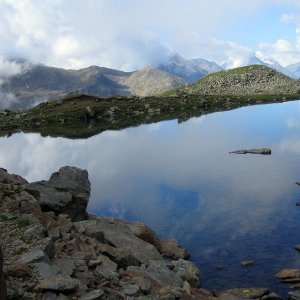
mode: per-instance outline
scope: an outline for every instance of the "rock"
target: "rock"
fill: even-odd
[[[297,246],[296,244],[294,248],[296,248],[294,249],[300,252],[300,244],[297,244]]]
[[[137,285],[139,287],[142,292],[146,293],[150,292],[151,288],[152,288],[152,284],[150,280],[146,278],[142,277],[134,277],[133,280],[136,286]]]
[[[80,297],[79,300],[98,300],[102,299],[102,296],[104,296],[104,291],[101,289],[96,289],[98,290],[94,290]]]
[[[300,206],[300,202],[296,202],[296,206]]]
[[[129,222],[128,225],[130,229],[136,237],[145,241],[155,246],[158,251],[160,251],[161,245],[159,238],[157,236],[153,230],[144,224],[140,222]]]
[[[1,246],[0,249],[0,300],[6,300],[6,284],[3,271],[3,256]]]
[[[271,153],[271,149],[269,148],[252,148],[254,149],[244,150],[239,150],[231,152],[228,153],[237,154],[253,154],[270,155]]]
[[[51,277],[58,274],[59,273],[59,269],[57,267],[50,265],[46,263],[34,263],[33,265],[35,269],[37,269],[38,272],[40,277],[43,279],[45,279],[49,277]]]
[[[126,296],[133,297],[138,296],[139,292],[139,287],[135,285],[127,285],[129,286],[125,286],[121,291],[121,293],[125,294]]]
[[[263,300],[282,300],[282,298],[277,294],[273,292],[272,292],[268,294],[263,296],[262,299]]]
[[[300,300],[300,291],[292,291],[288,292],[289,299],[298,300]]]
[[[85,236],[96,237],[99,241],[107,243],[114,246],[114,247],[122,249],[123,253],[132,256],[133,258],[141,263],[146,263],[152,260],[162,260],[162,257],[154,246],[136,237],[124,222],[120,224],[118,221],[112,218],[100,218],[100,217],[95,220],[88,220],[75,223],[74,224],[76,228],[79,232],[84,232]]]
[[[98,259],[101,260],[101,264],[97,266],[97,267],[94,272],[94,276],[100,278],[110,279],[114,277],[118,277],[117,268],[117,264],[109,259],[109,258],[103,255],[100,255]]]
[[[15,261],[8,266],[6,270],[7,274],[16,277],[23,277],[21,278],[27,277],[31,277],[32,273],[31,270],[27,264],[19,261]]]
[[[59,292],[71,292],[75,290],[79,285],[79,282],[69,276],[60,274],[60,275],[53,276],[45,279],[40,282],[34,289],[35,291],[40,292],[48,291]]]
[[[191,262],[181,259],[177,260],[179,261],[173,261],[172,264],[174,267],[173,271],[178,275],[180,276],[180,277],[183,281],[187,281],[192,287],[198,288],[200,285],[200,272],[197,266],[195,265]]]
[[[60,271],[61,274],[66,275],[72,276],[76,266],[74,260],[70,258],[56,258],[52,260],[52,266],[57,267]]]
[[[231,289],[221,293],[216,296],[221,299],[257,299],[261,298],[265,295],[269,294],[269,290],[266,288],[234,288],[236,289]],[[238,297],[236,298],[231,298],[233,297]]]
[[[26,187],[26,191],[38,200],[43,211],[53,211],[57,214],[66,214],[70,217],[72,221],[79,221],[87,218],[86,208],[87,206],[90,194],[90,183],[88,179],[88,172],[75,167],[63,167],[57,172],[53,173],[48,181],[42,181],[31,183]]]
[[[173,239],[169,239],[167,240],[162,240],[160,241],[161,249],[160,251],[163,256],[173,259],[185,259],[189,258],[189,254],[186,249],[181,248],[178,244],[177,240]]]
[[[300,269],[283,269],[275,275],[277,278],[282,279],[295,278],[299,278],[300,276]]]
[[[48,261],[49,258],[48,257],[44,251],[38,248],[34,248],[22,255],[20,260],[18,261],[22,263],[28,264],[36,262],[44,261]]]
[[[241,265],[246,267],[249,266],[253,265],[254,261],[252,260],[244,260],[240,262]]]
[[[43,296],[42,300],[57,300],[57,295],[55,293],[51,292],[47,292],[43,294]]]

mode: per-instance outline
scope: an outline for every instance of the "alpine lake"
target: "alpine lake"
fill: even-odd
[[[294,183],[300,180],[300,100],[285,103],[250,106],[229,111],[213,113],[180,123],[176,120],[166,121],[114,131],[106,131],[87,139],[73,139],[44,137],[36,133],[19,133],[0,138],[0,166],[12,173],[20,174],[29,181],[48,179],[50,175],[64,165],[76,166],[88,170],[92,188],[88,211],[100,215],[117,217],[127,220],[139,220],[152,228],[162,238],[176,238],[191,255],[190,259],[201,268],[201,286],[211,291],[240,287],[267,287],[283,296],[290,290],[288,284],[281,283],[274,275],[283,268],[300,268],[300,254],[293,247],[300,242],[300,208],[295,205],[300,199],[300,187]],[[272,149],[272,155],[228,154],[231,150],[268,147]],[[251,266],[240,265],[243,260],[254,260]]]

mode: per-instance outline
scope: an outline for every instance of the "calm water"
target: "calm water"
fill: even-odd
[[[37,134],[17,134],[10,137],[0,139],[0,166],[23,176],[31,181],[47,178],[62,165],[72,165],[88,169],[92,186],[92,194],[88,210],[101,215],[111,215],[130,220],[139,220],[149,225],[163,238],[175,237],[191,252],[191,259],[202,269],[202,286],[211,290],[217,290],[234,287],[257,286],[266,286],[278,292],[285,293],[288,287],[280,284],[273,275],[282,268],[291,267],[300,267],[300,254],[294,250],[294,245],[300,243],[300,207],[295,207],[295,202],[300,201],[300,189],[294,182],[300,180],[300,101],[287,103],[248,107],[232,111],[212,114],[179,124],[175,120],[118,131],[109,131],[85,140],[71,140],[60,138],[44,138]],[[229,151],[254,147],[272,147],[272,156],[248,155],[228,155]],[[240,266],[240,260],[251,259],[255,261],[254,265],[246,268]],[[217,271],[216,266],[221,264],[225,267]]]

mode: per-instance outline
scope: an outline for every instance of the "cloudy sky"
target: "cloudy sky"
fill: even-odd
[[[53,66],[69,68],[82,68],[93,64],[125,70],[133,70],[148,65],[154,66],[164,61],[172,52],[177,52],[186,58],[196,58],[201,57],[221,63],[227,62],[232,66],[238,66],[247,61],[254,54],[265,59],[274,59],[284,66],[300,61],[300,0],[148,0],[0,0],[0,74],[18,72],[18,66],[8,62],[7,58],[23,58]]]

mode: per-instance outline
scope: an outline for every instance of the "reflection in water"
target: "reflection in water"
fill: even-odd
[[[88,210],[104,215],[112,215],[131,220],[140,220],[154,228],[161,237],[176,237],[182,245],[188,248],[192,255],[191,259],[199,265],[203,274],[202,286],[211,289],[219,289],[240,286],[268,286],[275,290],[283,292],[284,288],[272,276],[282,267],[300,267],[300,257],[292,247],[300,241],[298,234],[300,228],[299,211],[295,204],[300,194],[300,189],[293,183],[300,179],[300,171],[298,167],[300,161],[299,102],[242,108],[238,110],[208,115],[203,118],[193,119],[178,125],[175,120],[118,131],[105,132],[86,140],[69,140],[61,138],[43,138],[36,134],[16,134],[9,138],[0,138],[0,166],[23,176],[31,181],[47,178],[62,165],[73,165],[89,170],[92,187],[92,195]],[[248,155],[229,155],[229,151],[255,147],[272,147],[272,156]],[[253,259],[255,264],[247,268],[240,267],[240,260]],[[220,264],[224,266],[223,270],[217,271],[216,266]]]

